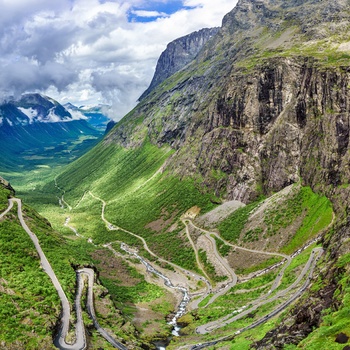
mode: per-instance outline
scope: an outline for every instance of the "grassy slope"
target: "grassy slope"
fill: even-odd
[[[284,229],[291,227],[298,218],[302,215],[303,219],[300,226],[289,230],[290,238],[286,246],[280,248],[280,251],[286,254],[291,254],[312,238],[316,236],[329,226],[332,221],[333,212],[331,203],[325,196],[321,196],[315,193],[308,187],[301,187],[292,197],[287,199],[283,204],[278,207],[265,210],[264,227],[259,226],[252,230],[246,232],[247,241],[251,240],[251,232],[254,231],[269,236],[273,235]],[[218,227],[221,234],[226,240],[236,243],[244,229],[250,215],[259,204],[255,202],[237,210],[226,219],[220,223]]]
[[[129,150],[113,145],[105,145],[101,144],[83,157],[68,166],[64,172],[56,179],[59,187],[65,190],[64,198],[74,209],[65,215],[71,216],[73,225],[84,235],[91,237],[98,243],[105,243],[115,240],[117,232],[108,232],[100,221],[101,202],[86,195],[83,201],[76,207],[85,192],[90,191],[95,195],[107,202],[105,216],[113,224],[129,230],[144,237],[151,247],[162,256],[186,267],[193,268],[195,259],[192,249],[178,235],[183,228],[179,220],[179,216],[192,206],[197,205],[205,212],[213,207],[209,194],[202,193],[193,180],[187,179],[182,180],[168,173],[157,172],[172,153],[168,148],[160,149],[145,141],[143,146],[134,150]],[[59,193],[52,184],[42,190],[51,193],[44,206],[43,197],[38,196],[36,202],[41,211],[55,223],[58,228],[64,221],[64,211],[58,211],[56,197]],[[160,219],[168,222],[158,229],[146,227],[149,223]],[[172,229],[168,230],[173,225]]]
[[[342,256],[337,263],[337,267],[340,273],[337,277],[339,279],[338,288],[335,293],[336,302],[340,304],[337,308],[325,310],[321,325],[303,341],[299,344],[299,348],[311,350],[323,349],[338,350],[345,348],[345,344],[340,344],[335,342],[337,335],[342,332],[350,336],[350,323],[349,319],[350,307],[350,279],[349,275],[350,261],[350,255],[349,253]],[[288,350],[297,349],[291,346]]]
[[[40,263],[34,246],[28,235],[22,228],[16,216],[16,207],[0,221],[0,264],[1,268],[0,289],[0,322],[1,326],[0,339],[2,349],[53,349],[52,340],[54,329],[60,313],[60,302],[56,291],[47,275],[40,267]],[[23,208],[24,217],[28,226],[37,236],[43,249],[68,297],[72,303],[75,294],[76,280],[75,266],[89,266],[99,263],[92,258],[93,246],[83,241],[66,240],[59,234],[51,228],[50,223],[25,204]],[[135,329],[131,326],[121,328],[125,323],[125,318],[110,304],[111,311],[106,315],[100,315],[100,323],[109,329],[120,339],[125,337],[129,340],[138,342],[134,335]],[[104,339],[99,337],[91,326],[92,339],[93,343],[106,349],[110,348],[108,344]],[[7,197],[10,191],[4,190],[0,186],[0,207],[3,211],[7,206]],[[142,278],[142,291],[150,291],[157,290],[155,286],[145,283]],[[106,292],[94,302],[98,304],[106,304]],[[84,312],[87,324],[91,323]]]
[[[0,255],[1,277],[0,287],[5,289],[0,295],[0,321],[1,327],[0,338],[3,348],[11,348],[17,345],[27,349],[52,349],[52,332],[60,311],[58,296],[49,278],[41,268],[34,245],[27,234],[20,225],[14,208],[0,223]],[[25,207],[25,216],[29,224],[38,228],[34,231],[42,242],[43,248],[55,249],[60,243],[55,236],[46,233],[53,231],[47,225],[46,221],[38,217],[35,212]],[[75,273],[70,268],[68,261],[60,254],[46,253],[56,271],[58,277],[65,286],[67,281],[75,283]],[[0,188],[0,197],[2,209],[7,206],[7,192]],[[70,292],[68,296],[73,296]]]

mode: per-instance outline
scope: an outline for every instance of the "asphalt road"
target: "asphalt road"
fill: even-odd
[[[94,325],[99,333],[112,345],[116,348],[122,350],[128,350],[125,346],[117,341],[100,326],[96,318],[93,303],[93,295],[94,273],[92,269],[85,268],[77,271],[77,292],[75,302],[76,317],[75,332],[75,342],[71,344],[67,343],[65,339],[68,332],[71,312],[68,300],[54,272],[41,247],[37,237],[29,228],[25,222],[23,217],[21,200],[16,198],[11,198],[9,201],[9,206],[4,212],[0,214],[0,219],[8,213],[13,207],[15,202],[17,205],[17,214],[21,225],[33,242],[39,256],[41,266],[48,275],[58,293],[61,303],[62,308],[61,313],[60,328],[54,340],[54,345],[61,350],[85,350],[87,346],[84,323],[83,323],[81,303],[81,298],[84,285],[83,277],[85,274],[88,278],[88,288],[87,309],[89,315],[93,321]]]
[[[82,289],[83,281],[83,276],[86,275],[88,279],[87,310],[88,313],[93,322],[96,329],[108,342],[116,348],[122,350],[128,350],[125,346],[116,340],[104,329],[100,326],[97,320],[94,308],[93,299],[94,272],[94,270],[90,268],[84,268],[77,271],[79,282],[80,289]],[[79,298],[79,307],[76,300],[76,304],[79,308],[81,313],[80,299],[81,295],[77,296],[77,301]]]
[[[201,343],[194,345],[189,348],[192,350],[196,350],[203,349],[215,345],[220,342],[227,341],[232,339],[236,336],[247,330],[254,328],[270,319],[282,311],[288,306],[302,295],[309,285],[311,281],[315,266],[319,258],[323,253],[323,248],[315,248],[311,253],[309,259],[304,268],[297,281],[294,282],[296,285],[306,274],[308,270],[309,272],[305,281],[299,289],[289,298],[268,314],[249,325],[236,331],[233,335],[226,336],[209,342]],[[290,287],[286,289],[290,289]],[[242,317],[243,315],[239,315]]]

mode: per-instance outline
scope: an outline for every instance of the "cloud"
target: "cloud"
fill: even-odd
[[[10,97],[18,97],[23,93],[29,91],[43,91],[47,89],[51,86],[55,86],[56,90],[60,92],[68,88],[70,84],[78,79],[78,74],[68,68],[64,65],[57,62],[48,62],[42,65],[32,61],[21,60],[16,62],[11,62],[3,66],[0,72],[0,91],[3,98]]]
[[[152,78],[158,57],[170,41],[204,27],[219,26],[224,15],[234,7],[236,0],[162,0],[155,1],[145,0],[25,0],[0,0],[1,11],[0,16],[0,91],[2,96],[15,95],[36,90],[65,103],[69,101],[78,105],[104,103],[112,105],[110,116],[117,120],[127,113],[136,103],[137,99],[148,86]],[[134,15],[131,21],[130,14]]]
[[[168,17],[168,14],[167,14],[163,12],[154,11],[140,10],[132,10],[134,11],[130,11],[138,17]]]

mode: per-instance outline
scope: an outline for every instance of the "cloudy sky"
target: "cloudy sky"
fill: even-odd
[[[62,103],[71,102],[77,105],[107,103],[113,106],[110,116],[117,121],[134,106],[137,99],[150,83],[158,57],[170,41],[205,27],[221,26],[222,17],[235,6],[237,0],[65,0],[0,0],[0,65],[0,87],[2,100],[26,92],[38,91],[53,97]]]

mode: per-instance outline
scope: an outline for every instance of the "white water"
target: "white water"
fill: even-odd
[[[134,255],[142,264],[146,266],[147,271],[153,273],[163,279],[166,286],[170,288],[178,290],[182,292],[183,296],[182,300],[178,308],[178,310],[172,319],[168,324],[173,325],[172,335],[176,336],[180,336],[179,332],[181,328],[177,323],[177,319],[184,315],[186,311],[186,308],[190,300],[189,294],[187,289],[183,287],[179,286],[174,286],[169,278],[157,270],[143,258],[134,252],[130,252],[125,244],[121,243],[121,249],[122,249],[129,254]],[[165,350],[167,348],[164,346],[157,346],[157,349],[161,350]]]

